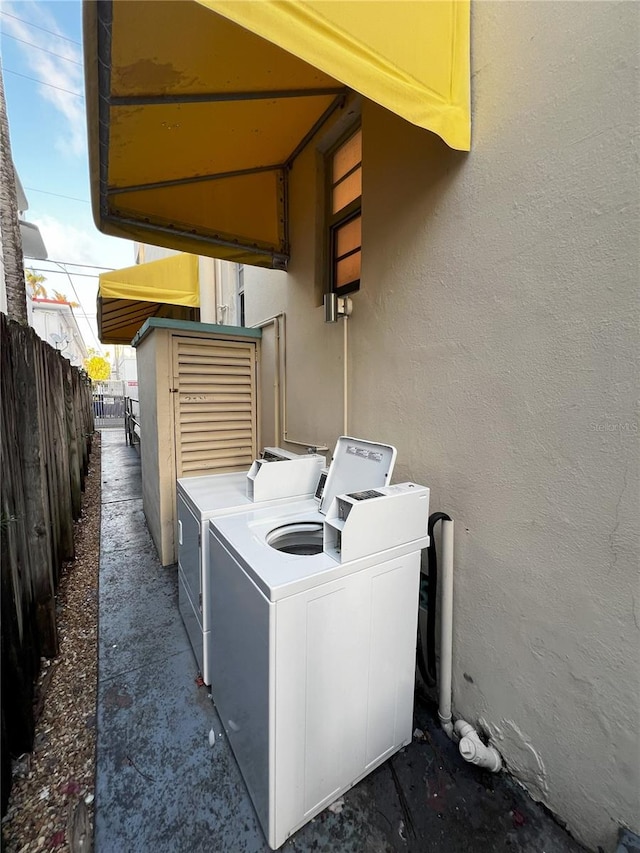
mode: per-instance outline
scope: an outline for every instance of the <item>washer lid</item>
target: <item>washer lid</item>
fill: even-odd
[[[393,446],[345,436],[341,436],[337,442],[329,469],[319,508],[320,513],[326,514],[334,498],[342,494],[385,486],[389,483],[393,472],[397,451]]]

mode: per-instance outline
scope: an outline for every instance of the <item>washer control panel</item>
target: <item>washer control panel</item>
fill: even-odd
[[[351,499],[360,501],[362,500],[366,500],[377,497],[382,497],[383,493],[379,491],[373,490],[367,490],[363,491],[352,493],[346,496]]]
[[[316,491],[319,475],[325,464],[325,458],[318,454],[280,456],[288,451],[282,451],[278,448],[265,448],[263,457],[254,461],[247,475],[247,497],[253,501],[262,501],[301,496],[312,496]]]
[[[426,537],[429,512],[429,488],[413,483],[403,483],[372,489],[368,489],[341,495],[334,498],[326,517],[323,533],[323,550],[339,562],[354,560]]]

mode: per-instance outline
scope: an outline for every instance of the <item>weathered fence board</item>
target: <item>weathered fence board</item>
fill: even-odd
[[[81,468],[75,419],[72,378],[72,366],[68,360],[63,359],[63,381],[66,440],[69,456],[69,470],[73,519],[79,519],[81,508]]]
[[[30,711],[33,700],[33,684],[37,671],[40,647],[34,613],[30,566],[30,551],[26,528],[26,512],[23,476],[17,451],[19,426],[16,414],[16,379],[12,356],[12,348],[2,332],[0,352],[0,377],[2,397],[2,427],[0,438],[2,529],[0,540],[1,663],[2,699],[9,749],[19,752],[30,748],[33,738],[33,720]]]
[[[45,467],[47,478],[47,491],[49,496],[50,518],[49,536],[54,568],[54,576],[56,583],[58,577],[57,568],[62,562],[61,539],[61,510],[58,498],[58,485],[54,441],[55,418],[52,406],[41,407],[43,412],[44,429],[49,438],[45,445]],[[38,391],[41,399],[46,399],[49,388],[49,377],[46,358],[46,350],[42,347],[39,354]]]
[[[38,397],[36,366],[38,347],[32,345],[32,336],[28,327],[17,326],[9,337],[14,377],[14,409],[17,427],[16,440],[16,454],[21,466],[24,489],[24,523],[29,546],[30,573],[42,654],[48,657],[54,657],[58,651],[55,611],[53,564],[49,538],[50,515],[43,455],[43,450],[46,438],[42,428],[43,416]]]
[[[57,498],[59,502],[61,511],[61,526],[60,533],[61,555],[63,560],[73,559],[74,555],[73,530],[73,514],[71,492],[69,453],[66,437],[66,415],[64,385],[64,371],[61,358],[49,361],[49,366],[51,370],[51,396],[48,404],[53,408],[54,420],[54,440],[57,488]]]
[[[1,522],[0,539],[0,572],[2,715],[2,811],[4,815],[11,756],[31,749],[34,735],[33,698],[41,656],[54,656],[58,650],[55,595],[63,561],[74,557],[73,522],[81,513],[81,494],[88,465],[94,423],[90,381],[29,328],[13,322],[0,313],[0,374],[1,408],[0,459],[2,474],[0,481]]]

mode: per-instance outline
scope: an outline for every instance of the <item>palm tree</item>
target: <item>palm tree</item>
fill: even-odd
[[[48,293],[43,284],[46,280],[44,276],[40,274],[36,274],[33,270],[26,270],[25,273],[26,282],[29,289],[30,294],[32,298],[48,298]]]
[[[19,224],[14,164],[12,160],[2,72],[0,67],[0,232],[7,300],[7,313],[9,317],[25,325],[28,323],[25,278],[24,273],[22,244]]]

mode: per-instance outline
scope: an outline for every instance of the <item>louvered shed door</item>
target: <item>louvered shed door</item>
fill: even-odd
[[[237,470],[248,469],[256,455],[256,346],[251,342],[216,341],[175,337],[173,345],[174,396],[176,432],[176,460],[177,476],[193,476]]]

